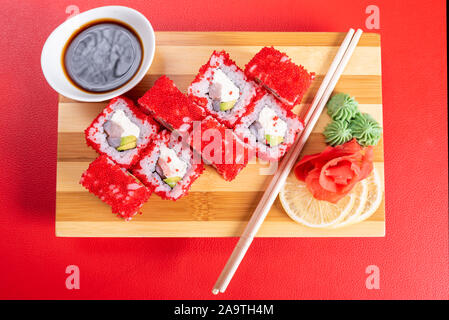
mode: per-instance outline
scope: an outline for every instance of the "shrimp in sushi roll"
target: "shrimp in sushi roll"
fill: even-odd
[[[162,130],[158,135],[144,153],[142,157],[132,169],[133,174],[143,182],[150,189],[164,199],[176,200],[187,194],[192,184],[201,174],[204,170],[203,164],[195,159],[192,151],[188,145],[178,139],[178,134],[173,134],[166,130]]]

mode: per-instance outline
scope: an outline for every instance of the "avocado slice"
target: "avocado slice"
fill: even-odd
[[[126,136],[121,138],[121,145],[127,144],[132,142],[136,142],[137,141],[137,137],[136,137],[132,135],[128,136]]]
[[[172,189],[182,178],[178,176],[173,176],[175,177],[171,177],[163,179],[164,182],[167,183]]]
[[[119,151],[124,151],[129,150],[135,148],[136,148],[136,142],[132,142],[124,145],[119,146],[116,150]]]
[[[126,136],[121,138],[121,142],[119,147],[115,148],[118,150],[116,151],[122,151],[129,150],[137,147],[137,139],[135,136],[131,135],[132,136]]]
[[[234,101],[222,102],[220,102],[220,110],[222,111],[226,111],[232,109],[236,103],[236,100],[232,100]]]
[[[282,136],[277,136],[265,134],[265,138],[268,144],[272,147],[276,146],[282,143],[284,139]]]

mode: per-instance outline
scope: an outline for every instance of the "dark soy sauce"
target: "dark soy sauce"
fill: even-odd
[[[102,93],[114,90],[122,86],[132,79],[139,69],[141,64],[143,53],[143,47],[141,41],[136,32],[126,25],[116,20],[99,20],[90,23],[80,28],[68,41],[63,52],[63,65],[66,75],[73,84],[81,90],[96,93]]]

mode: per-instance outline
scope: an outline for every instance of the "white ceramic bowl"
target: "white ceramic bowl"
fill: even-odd
[[[141,81],[144,76],[147,72],[154,58],[155,46],[155,36],[153,28],[147,18],[139,12],[133,9],[122,6],[106,6],[90,10],[77,15],[69,19],[56,28],[47,39],[44,45],[41,56],[41,66],[45,77],[50,86],[59,93],[74,100],[93,102],[104,101],[120,95],[128,91]],[[81,90],[72,84],[66,76],[63,69],[62,62],[62,56],[64,48],[69,39],[80,27],[98,19],[111,19],[118,20],[130,26],[138,35],[142,41],[143,49],[143,53],[142,62],[137,72],[131,80],[123,86],[111,91],[104,93],[91,93]]]

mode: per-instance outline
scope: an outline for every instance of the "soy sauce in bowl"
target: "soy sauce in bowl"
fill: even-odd
[[[127,25],[117,20],[103,19],[91,22],[83,26],[74,33],[69,39],[64,48],[62,58],[62,63],[65,74],[72,84],[84,91],[92,93],[103,93],[111,91],[121,87],[130,81],[138,71],[142,63],[143,51],[143,46],[141,40],[135,31]]]

